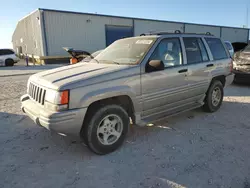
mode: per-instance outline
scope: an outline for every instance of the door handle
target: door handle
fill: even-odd
[[[182,69],[177,72],[182,73],[189,71],[188,70],[188,69]]]
[[[210,67],[214,66],[214,64],[207,64],[206,67]]]

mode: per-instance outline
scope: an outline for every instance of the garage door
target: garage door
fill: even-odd
[[[131,37],[133,36],[133,31],[132,27],[128,26],[118,26],[106,25],[105,31],[106,33],[106,46],[108,46],[114,42],[115,41],[122,38]]]

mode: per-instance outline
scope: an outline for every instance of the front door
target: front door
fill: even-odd
[[[183,62],[182,50],[180,40],[179,38],[167,38],[161,40],[150,57],[148,62],[151,60],[160,60],[164,63],[165,69],[160,71],[148,72],[142,73],[141,80],[142,88],[143,110],[142,118],[152,118],[161,117],[170,113],[175,109],[179,108],[183,105],[183,101],[187,98],[188,90],[188,86],[186,78],[187,70],[187,66]]]

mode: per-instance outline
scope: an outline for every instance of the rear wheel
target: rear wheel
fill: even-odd
[[[220,107],[222,103],[224,94],[223,86],[221,82],[216,80],[210,86],[207,92],[207,94],[204,102],[205,102],[204,106],[203,107],[205,111],[209,112],[213,112],[217,111]]]
[[[13,66],[14,65],[14,61],[11,59],[7,59],[5,62],[5,66]]]
[[[121,106],[117,105],[108,105],[98,109],[94,112],[92,117],[88,118],[87,119],[83,126],[84,126],[81,135],[89,148],[91,150],[97,154],[103,155],[114,151],[121,146],[125,138],[128,131],[129,123],[129,118],[127,113]]]

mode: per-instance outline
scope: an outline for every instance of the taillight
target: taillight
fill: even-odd
[[[75,58],[71,58],[70,60],[70,64],[75,64],[79,61]]]

